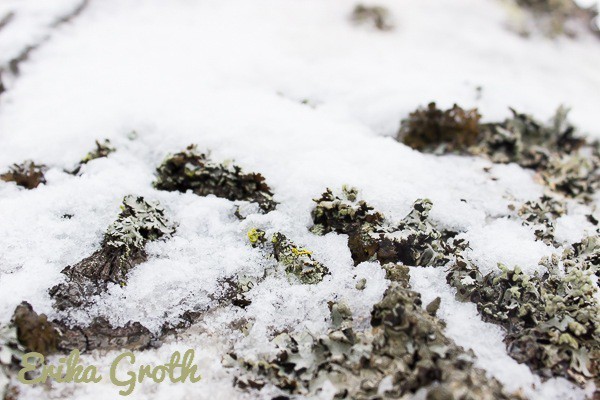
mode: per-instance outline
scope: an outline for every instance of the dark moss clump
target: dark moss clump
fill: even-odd
[[[53,353],[57,350],[59,338],[59,334],[51,322],[47,320],[47,316],[44,314],[39,315],[33,311],[33,309],[29,303],[24,302],[15,308],[12,321],[17,331],[17,338],[21,345],[29,352],[37,352],[46,355]]]
[[[479,120],[481,116],[476,109],[466,110],[455,104],[452,108],[444,111],[437,108],[433,101],[425,108],[420,108],[410,114],[408,118],[402,121],[400,129],[397,135],[398,140],[417,150],[436,153],[463,152],[471,146],[477,143],[479,135]]]
[[[142,197],[126,196],[123,201],[122,211],[117,220],[108,228],[100,249],[87,258],[72,266],[68,266],[61,272],[67,276],[67,281],[52,288],[49,293],[55,301],[55,307],[61,311],[73,307],[79,307],[88,303],[92,297],[105,291],[109,283],[125,285],[127,273],[135,266],[146,260],[147,256],[144,248],[146,243],[174,233],[174,228],[165,217],[163,208],[156,202],[146,201]]]
[[[600,307],[595,295],[598,290],[590,278],[590,273],[583,265],[571,265],[564,275],[557,269],[557,260],[546,260],[547,272],[530,276],[517,267],[511,270],[500,264],[500,271],[483,276],[474,265],[460,258],[447,277],[448,282],[457,289],[457,298],[474,302],[483,319],[503,326],[508,331],[505,340],[509,354],[520,363],[525,363],[535,372],[545,378],[560,376],[582,384],[593,378],[598,379],[600,352]]]
[[[278,232],[274,233],[268,241],[265,236],[265,232],[258,229],[251,229],[248,233],[248,238],[253,246],[258,246],[266,250],[280,263],[285,266],[285,271],[296,276],[302,284],[315,284],[321,282],[325,276],[329,274],[329,269],[318,261],[314,260],[310,251],[297,246],[284,235]]]
[[[504,391],[501,384],[496,379],[489,379],[484,371],[474,366],[474,354],[458,346],[444,335],[444,323],[422,307],[420,295],[410,289],[404,281],[392,282],[385,293],[383,299],[373,307],[371,321],[372,328],[364,332],[356,332],[352,327],[352,311],[344,303],[330,303],[331,319],[331,328],[326,334],[316,338],[308,334],[281,334],[273,340],[279,351],[275,357],[258,361],[244,360],[233,354],[226,361],[233,365],[241,365],[247,372],[235,378],[235,385],[244,390],[260,389],[267,384],[272,384],[287,394],[313,396],[321,390],[324,381],[329,381],[336,389],[335,398],[344,399],[401,398],[423,389],[427,394],[427,399],[500,399],[519,398]],[[395,266],[404,271],[395,275],[408,275],[408,267]],[[426,307],[431,310],[435,309],[435,305]],[[385,387],[383,394],[377,392]]]
[[[157,179],[153,185],[160,190],[185,192],[189,190],[200,196],[213,195],[235,201],[246,201],[258,203],[261,209],[267,212],[275,209],[276,205],[272,198],[273,194],[260,173],[243,173],[239,166],[228,163],[216,163],[210,160],[207,154],[197,152],[195,145],[191,145],[182,152],[168,156],[157,169]]]
[[[44,175],[47,170],[47,166],[35,164],[33,161],[28,160],[20,164],[15,164],[10,167],[8,171],[0,175],[0,179],[6,182],[14,182],[18,185],[28,189],[33,189],[37,187],[41,184],[45,184],[46,180]]]
[[[334,196],[329,189],[319,198],[314,200],[317,204],[312,213],[314,225],[311,230],[318,234],[333,232],[348,235],[348,244],[355,264],[367,261],[377,260],[384,264],[389,262],[423,266],[436,265],[444,265],[448,260],[444,253],[450,248],[445,248],[445,242],[442,238],[442,234],[427,220],[432,204],[428,199],[420,199],[414,202],[411,212],[398,223],[391,223],[385,220],[382,214],[376,211],[361,200],[357,202],[357,190],[344,188],[340,196]]]
[[[385,7],[379,6],[366,6],[362,4],[357,4],[354,9],[351,16],[352,21],[357,24],[369,24],[381,31],[388,31],[394,29],[390,19],[389,12]]]
[[[96,148],[88,153],[84,158],[80,160],[76,167],[71,171],[68,172],[74,175],[79,173],[83,165],[84,165],[93,160],[106,157],[110,154],[116,151],[116,150],[112,145],[109,139],[105,139],[102,143],[96,140]]]

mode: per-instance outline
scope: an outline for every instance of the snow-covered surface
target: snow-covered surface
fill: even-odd
[[[456,102],[465,107],[477,106],[486,120],[505,118],[509,106],[547,119],[560,104],[572,106],[572,120],[591,136],[600,137],[597,115],[600,104],[600,41],[589,35],[551,40],[538,36],[524,39],[506,29],[507,12],[496,0],[379,1],[390,9],[396,28],[386,33],[348,22],[354,1],[231,0],[95,1],[76,20],[51,31],[53,36],[21,65],[21,75],[0,98],[0,167],[29,158],[49,164],[48,184],[29,192],[0,182],[0,322],[7,322],[19,301],[28,300],[36,310],[56,317],[46,290],[63,279],[60,270],[98,249],[104,230],[114,219],[123,196],[132,193],[160,200],[179,229],[172,239],[148,245],[150,260],[134,269],[125,288],[112,287],[89,313],[104,315],[117,325],[135,319],[153,329],[188,308],[211,309],[197,327],[155,350],[139,353],[145,360],[164,363],[175,348],[196,347],[203,380],[196,384],[143,383],[130,398],[233,398],[232,378],[220,364],[220,356],[233,348],[248,358],[269,350],[271,334],[286,329],[323,333],[328,327],[327,300],[345,300],[352,308],[358,328],[368,326],[371,306],[380,299],[386,287],[383,273],[374,262],[354,267],[343,236],[331,234],[319,238],[309,233],[311,200],[327,188],[350,184],[362,189],[363,198],[394,220],[404,217],[415,198],[429,197],[433,202],[432,218],[446,227],[462,230],[471,243],[469,253],[489,272],[498,261],[533,272],[540,257],[552,253],[552,248],[534,240],[533,231],[508,218],[508,205],[539,197],[543,190],[531,173],[514,165],[494,166],[482,159],[431,156],[418,153],[392,140],[400,119],[416,107],[433,100],[444,107]],[[211,151],[214,160],[233,159],[247,170],[262,173],[276,194],[277,211],[239,221],[232,215],[233,204],[225,199],[156,191],[151,187],[154,169],[168,152],[178,151],[191,142]],[[440,270],[412,269],[413,283],[426,300],[442,295],[441,316],[448,321],[448,335],[477,354],[481,365],[513,390],[520,387],[535,399],[583,399],[583,391],[560,379],[544,383],[505,354],[501,329],[480,320],[473,305],[457,303]],[[247,309],[214,308],[208,296],[217,286],[217,280],[236,273],[258,277],[270,263],[246,243],[246,231],[253,226],[280,230],[297,243],[311,249],[316,259],[327,265],[333,274],[316,286],[292,284],[279,269],[249,294],[254,303]],[[0,32],[0,62],[7,62],[19,46],[47,36],[49,24],[80,3],[65,0],[50,2],[28,1],[3,2],[0,11],[15,9],[15,19]],[[97,385],[54,384],[52,396],[85,399],[115,398],[117,389],[107,381]],[[84,166],[81,178],[63,173],[92,148],[95,139],[110,138],[118,152]],[[583,237],[582,213],[562,218],[556,230],[567,243]],[[84,359],[108,366],[115,353],[96,353]],[[254,323],[247,336],[232,327],[243,318]],[[24,398],[42,398],[41,388],[22,387]],[[364,292],[354,288],[360,278],[368,280]]]

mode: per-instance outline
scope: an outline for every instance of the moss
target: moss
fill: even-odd
[[[160,190],[185,192],[189,190],[200,196],[214,195],[233,201],[247,201],[257,203],[263,211],[268,212],[274,210],[277,204],[272,199],[273,195],[263,176],[258,173],[244,173],[239,166],[229,163],[214,163],[207,154],[199,153],[194,145],[190,145],[186,150],[167,157],[157,169],[157,178],[153,185]]]

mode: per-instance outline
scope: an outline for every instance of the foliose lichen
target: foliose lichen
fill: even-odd
[[[187,149],[179,153],[169,155],[157,169],[157,178],[153,185],[160,190],[185,192],[189,190],[200,196],[214,195],[233,201],[246,201],[258,203],[261,209],[266,212],[274,210],[277,204],[273,199],[273,195],[263,176],[258,173],[244,173],[240,167],[229,162],[217,163],[210,160],[209,155],[198,152],[195,145],[190,145]]]
[[[125,285],[127,274],[133,267],[146,260],[147,256],[144,248],[147,242],[156,240],[162,237],[171,235],[175,229],[164,214],[164,210],[158,202],[152,201],[146,201],[143,197],[129,196],[124,198],[119,217],[107,230],[101,248],[75,265],[67,267],[61,272],[67,276],[67,281],[53,287],[50,291],[50,295],[55,301],[55,307],[61,311],[73,307],[79,307],[87,303],[92,297],[105,291],[109,283]]]
[[[348,235],[348,244],[355,264],[367,261],[377,260],[384,264],[390,262],[399,262],[408,265],[428,266],[433,265],[438,266],[446,264],[448,260],[445,254],[451,248],[445,248],[446,242],[442,239],[442,235],[428,220],[429,212],[432,206],[431,200],[425,199],[419,199],[415,201],[410,212],[399,223],[393,223],[385,219],[382,214],[376,211],[362,200],[357,200],[358,191],[354,188],[345,187],[340,195],[333,195],[332,191],[328,189],[320,198],[314,199],[316,206],[312,213],[314,225],[311,229],[314,233],[323,234],[333,231],[337,233]]]
[[[519,268],[510,269],[500,263],[498,272],[482,275],[477,267],[464,258],[459,257],[447,277],[448,282],[457,289],[457,298],[475,303],[483,319],[503,326],[507,332],[505,339],[510,356],[519,362],[527,364],[532,370],[544,378],[560,376],[582,384],[591,379],[598,379],[598,362],[600,355],[600,307],[596,296],[598,289],[591,279],[591,272],[580,265],[572,264],[563,275],[558,266],[558,257],[542,260],[547,270],[542,274],[527,275]]]
[[[27,160],[20,164],[13,164],[8,171],[0,175],[0,179],[6,182],[14,182],[19,186],[29,189],[33,189],[37,187],[41,184],[45,184],[46,180],[44,175],[47,170],[46,166],[42,164],[37,164],[30,160]]]
[[[82,166],[93,160],[106,157],[117,150],[114,147],[111,143],[109,139],[106,139],[102,142],[95,140],[96,148],[88,153],[85,157],[80,160],[75,168],[68,172],[74,175],[78,174],[81,170]]]
[[[517,211],[518,216],[523,220],[523,225],[534,227],[536,239],[544,242],[549,245],[553,245],[555,241],[555,223],[556,219],[566,214],[566,203],[555,196],[549,195],[543,195],[538,199],[525,202]]]
[[[296,276],[302,284],[316,284],[322,281],[325,276],[329,274],[329,269],[321,263],[313,259],[312,252],[296,245],[283,234],[279,232],[274,233],[268,241],[265,232],[259,229],[254,228],[248,231],[248,239],[253,247],[259,247],[263,249],[277,261],[283,265],[287,273]]]
[[[424,390],[426,399],[507,399],[520,397],[506,392],[498,381],[487,377],[485,371],[474,366],[474,354],[458,346],[444,335],[444,323],[433,315],[436,304],[422,308],[420,295],[410,289],[406,280],[391,283],[382,300],[374,306],[371,315],[371,328],[363,332],[354,330],[352,323],[352,311],[343,303],[330,303],[331,319],[331,328],[326,334],[316,337],[307,333],[293,334],[284,333],[273,339],[279,353],[274,357],[264,358],[257,361],[243,359],[231,353],[224,362],[228,366],[240,365],[243,372],[235,378],[234,385],[246,391],[260,389],[270,383],[286,394],[312,396],[319,395],[325,381],[329,381],[336,390],[335,398],[347,399],[402,398]],[[408,268],[400,265],[389,266],[388,270],[401,269],[391,276],[409,276]]]

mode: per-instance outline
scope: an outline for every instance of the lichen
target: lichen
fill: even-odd
[[[231,163],[216,163],[209,159],[209,155],[198,152],[195,145],[190,145],[186,150],[167,157],[157,169],[157,178],[153,185],[160,190],[185,192],[189,190],[200,196],[214,195],[233,201],[246,201],[258,203],[261,209],[266,212],[274,210],[277,203],[273,201],[273,195],[263,176],[258,173],[243,173],[241,167]]]
[[[274,233],[269,240],[266,240],[264,231],[253,228],[248,233],[249,240],[252,246],[262,248],[277,261],[282,264],[285,268],[286,273],[291,274],[297,277],[302,284],[316,284],[322,281],[325,276],[329,274],[329,269],[321,263],[313,259],[312,252],[296,245],[283,234],[278,232]]]
[[[354,8],[350,19],[356,24],[368,24],[381,31],[388,31],[393,29],[394,27],[391,21],[390,14],[387,8],[380,6],[367,6],[362,4],[358,4]]]
[[[532,226],[535,230],[535,235],[537,239],[549,245],[555,244],[555,223],[556,219],[566,214],[566,204],[555,196],[548,195],[544,195],[537,200],[526,201],[517,212],[519,216],[523,221],[523,225]]]
[[[103,142],[95,141],[96,148],[88,153],[85,157],[80,160],[77,165],[73,170],[69,171],[69,173],[75,175],[79,173],[83,165],[88,163],[93,160],[106,157],[110,154],[116,151],[116,150],[112,145],[109,139],[105,139]]]
[[[235,377],[234,384],[243,390],[250,391],[272,384],[288,395],[317,396],[327,380],[336,389],[335,398],[360,399],[387,398],[400,398],[424,389],[427,399],[507,399],[520,397],[506,392],[497,380],[488,378],[484,370],[474,367],[475,358],[471,351],[466,351],[444,335],[444,323],[433,315],[437,300],[423,310],[419,293],[411,290],[406,279],[396,282],[392,282],[380,302],[373,307],[371,315],[371,328],[364,331],[354,331],[352,321],[352,312],[345,303],[330,303],[331,327],[326,334],[316,337],[306,333],[292,334],[284,333],[273,339],[279,353],[274,357],[265,357],[257,361],[242,359],[232,352],[224,362],[227,366],[241,365],[243,372]],[[401,269],[397,276],[408,275],[408,267],[396,265],[395,269]]]
[[[459,259],[448,274],[447,281],[457,289],[457,298],[474,302],[483,319],[503,326],[507,332],[505,340],[509,354],[520,363],[525,363],[535,372],[544,378],[560,376],[582,384],[593,378],[598,379],[598,362],[600,355],[600,307],[596,297],[598,289],[591,279],[591,272],[579,265],[571,265],[563,275],[555,258],[543,260],[546,270],[543,274],[527,275],[519,268],[510,269],[500,263],[499,271],[483,276],[476,267],[465,259]]]
[[[144,248],[147,242],[156,240],[162,237],[171,235],[175,228],[167,219],[164,214],[164,210],[158,202],[147,201],[143,198],[129,195],[124,198],[119,217],[107,230],[101,248],[75,265],[66,267],[62,272],[67,277],[67,281],[53,287],[50,291],[50,295],[55,301],[55,307],[60,310],[82,306],[88,303],[92,297],[105,291],[109,283],[125,285],[128,272],[135,266],[146,260],[147,256]]]
[[[334,196],[329,188],[319,199],[314,199],[316,206],[312,213],[314,225],[311,229],[314,233],[321,234],[333,231],[337,233],[348,235],[348,244],[355,264],[367,261],[377,260],[384,264],[390,262],[421,266],[444,265],[448,260],[445,254],[445,243],[440,232],[427,220],[432,204],[429,199],[419,199],[415,201],[409,214],[396,224],[385,219],[382,214],[376,211],[362,200],[357,200],[357,189],[344,188],[339,196]]]
[[[471,146],[477,143],[479,135],[479,120],[481,116],[476,109],[466,110],[455,104],[449,110],[440,110],[433,101],[425,108],[420,108],[409,114],[407,119],[402,120],[400,129],[396,139],[415,149],[439,154],[444,153],[463,152]]]
[[[8,171],[0,175],[0,179],[6,182],[14,182],[19,186],[29,189],[33,189],[37,187],[41,184],[45,184],[46,180],[44,175],[47,170],[46,166],[42,164],[37,164],[30,160],[27,160],[20,164],[13,164]]]

